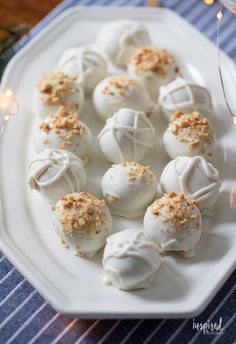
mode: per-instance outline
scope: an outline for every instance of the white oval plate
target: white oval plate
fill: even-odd
[[[60,16],[35,37],[12,59],[5,71],[2,82],[2,87],[14,90],[20,106],[20,110],[16,117],[10,120],[5,132],[1,148],[1,177],[2,199],[1,248],[17,268],[48,301],[55,309],[64,314],[87,318],[149,318],[192,317],[201,311],[208,303],[233,270],[236,260],[235,204],[234,199],[236,167],[235,141],[236,133],[231,120],[227,116],[217,74],[216,57],[216,49],[206,38],[175,13],[166,9],[123,8],[73,8]],[[35,122],[31,109],[32,87],[40,75],[54,69],[61,54],[66,48],[93,42],[100,27],[107,21],[120,18],[135,19],[146,24],[155,45],[169,49],[180,60],[185,75],[190,75],[198,82],[207,86],[213,95],[218,114],[213,120],[218,136],[218,155],[215,163],[221,174],[223,182],[214,218],[205,220],[204,237],[197,249],[197,256],[189,260],[173,255],[163,256],[161,268],[149,289],[132,292],[124,292],[102,284],[101,251],[92,261],[77,257],[58,244],[58,239],[52,229],[50,207],[41,200],[38,194],[29,190],[26,180],[28,162],[35,155],[33,147],[33,129]],[[101,177],[109,165],[97,149],[96,136],[103,125],[97,121],[92,105],[88,102],[83,119],[92,129],[94,136],[94,147],[92,161],[86,168],[89,176],[88,190],[97,196],[101,196],[100,185]],[[168,159],[162,149],[161,134],[165,127],[160,116],[153,116],[152,120],[157,130],[157,144],[143,163],[150,164],[158,179]],[[222,57],[225,77],[231,96],[236,88],[236,71],[232,61],[224,53]],[[130,221],[117,217],[113,217],[113,226],[115,231],[135,226],[141,229],[142,219]]]

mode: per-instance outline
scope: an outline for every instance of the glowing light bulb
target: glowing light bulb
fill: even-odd
[[[220,21],[221,20],[223,15],[221,10],[220,9],[217,13],[217,19]]]
[[[213,5],[215,1],[216,0],[203,0],[203,2],[207,5]]]
[[[13,92],[9,89],[5,91],[5,96],[8,97],[12,97],[13,96]]]
[[[7,90],[0,90],[0,112],[3,112],[4,119],[7,121],[9,118],[9,116],[14,115],[17,113],[18,109],[18,105],[15,98],[13,91],[9,89],[5,89]]]

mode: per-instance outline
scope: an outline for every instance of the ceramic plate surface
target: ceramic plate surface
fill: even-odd
[[[231,120],[227,116],[218,78],[216,62],[216,49],[207,39],[180,17],[169,10],[164,9],[116,8],[80,8],[67,11],[55,20],[33,39],[12,59],[5,72],[2,82],[2,88],[10,87],[15,93],[21,109],[15,118],[10,120],[6,129],[1,147],[1,205],[2,209],[1,224],[1,248],[17,268],[48,301],[55,309],[64,314],[87,318],[192,317],[201,311],[209,302],[233,270],[236,260],[236,242],[234,193],[236,189],[236,159],[235,148],[236,132]],[[58,239],[52,229],[50,207],[44,203],[36,192],[31,192],[26,182],[28,161],[35,155],[33,144],[33,134],[36,122],[31,110],[32,89],[36,80],[43,74],[54,69],[60,56],[65,49],[78,45],[88,44],[94,41],[99,28],[108,21],[121,18],[138,20],[146,26],[155,45],[166,48],[176,55],[186,76],[190,76],[197,82],[208,87],[213,96],[217,113],[213,119],[218,139],[218,154],[214,163],[221,173],[223,182],[214,217],[205,219],[204,235],[197,249],[197,257],[188,260],[171,254],[162,258],[162,265],[155,279],[149,289],[132,292],[125,292],[102,284],[101,251],[93,260],[80,259],[59,245]],[[94,144],[92,162],[86,167],[89,179],[88,191],[101,198],[100,180],[109,165],[97,149],[96,137],[103,125],[96,119],[93,107],[88,100],[82,120],[91,127],[94,137]],[[150,164],[158,179],[168,159],[163,150],[161,137],[166,125],[159,115],[151,117],[157,132],[157,144],[142,163]],[[225,79],[229,89],[229,95],[235,102],[236,72],[233,62],[222,53]],[[113,216],[114,232],[132,227],[142,228],[142,218],[132,221]]]

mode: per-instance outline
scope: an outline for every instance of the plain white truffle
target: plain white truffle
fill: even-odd
[[[147,207],[152,203],[156,196],[157,192],[157,182],[155,176],[148,166],[144,166],[134,162],[126,162],[121,164],[112,166],[105,174],[102,179],[102,189],[103,195],[110,210],[113,214],[127,218],[132,219],[136,217],[144,215]]]
[[[215,134],[212,126],[209,120],[201,116],[200,112],[187,113],[175,112],[173,120],[169,124],[164,134],[163,139],[164,146],[166,151],[169,156],[173,159],[179,156],[196,156],[200,155],[206,157],[204,158],[210,159],[214,155],[215,151]]]
[[[148,288],[150,284],[157,272],[160,266],[160,258],[157,246],[142,232],[132,229],[128,229],[112,235],[107,239],[107,243],[105,247],[103,259],[103,266],[105,275],[103,281],[106,285],[112,285],[118,289],[129,290],[134,290],[144,288]]]
[[[85,47],[73,48],[69,49],[64,52],[61,57],[58,64],[58,70],[62,71],[68,75],[77,76],[77,81],[81,84],[86,95],[92,92],[95,86],[102,80],[106,77],[107,71],[107,66],[106,61],[102,54],[95,49],[89,46],[83,46]]]
[[[98,115],[101,120],[105,120],[110,117],[118,110],[122,108],[128,108],[140,111],[147,113],[151,110],[152,106],[150,98],[146,91],[143,88],[140,83],[135,80],[125,76],[113,76],[105,79],[99,83],[96,87],[94,91],[93,98],[93,102]]]
[[[84,105],[84,94],[83,89],[76,78],[69,76],[64,73],[60,72],[46,74],[39,79],[33,91],[33,102],[32,106],[34,114],[39,118],[44,119],[50,115],[55,113],[61,106],[67,106],[68,109],[73,112],[81,113]]]
[[[167,120],[170,120],[174,112],[178,110],[186,112],[197,110],[201,112],[204,116],[208,116],[213,110],[212,99],[211,95],[207,88],[199,85],[192,81],[188,81],[180,77],[179,77],[166,85],[161,87],[158,102],[162,111],[165,116]]]
[[[37,190],[43,198],[50,204],[54,204],[59,200],[61,196],[74,192],[79,192],[84,190],[86,185],[86,172],[81,159],[74,154],[65,150],[55,149],[47,149],[36,156],[29,164],[28,181],[29,186],[34,190]]]
[[[161,253],[164,253],[173,251],[178,252],[189,258],[194,255],[194,249],[201,237],[202,233],[202,223],[200,211],[195,204],[195,202],[187,198],[182,194],[169,193],[164,195],[161,199],[157,199],[153,204],[148,207],[144,217],[144,230],[150,239],[152,239],[159,248]]]
[[[188,197],[196,200],[199,202],[198,206],[201,211],[206,214],[210,212],[216,201],[218,196],[221,183],[219,173],[217,169],[203,158],[199,156],[193,157],[187,157],[183,156],[169,162],[163,171],[161,176],[160,183],[162,193],[177,192],[175,193],[181,192]]]
[[[134,21],[122,20],[110,22],[103,27],[99,32],[97,38],[97,43],[98,49],[102,51],[108,58],[111,62],[120,67],[126,67],[129,58],[135,49],[139,48],[138,47],[151,45],[150,37],[145,27],[141,24]]]
[[[140,48],[134,52],[129,61],[127,67],[129,75],[133,78],[140,82],[147,91],[153,100],[157,100],[158,93],[161,86],[166,84],[175,78],[180,72],[179,67],[177,66],[175,57],[165,50],[151,47],[147,47],[145,48]]]
[[[87,192],[82,192],[80,193],[75,193],[69,194],[61,198],[53,208],[54,224],[55,229],[63,244],[70,248],[75,254],[84,257],[93,257],[97,251],[105,245],[107,237],[112,233],[112,221],[110,212],[104,201],[96,198]]]
[[[155,143],[155,130],[150,121],[147,117],[144,112],[132,110],[133,109],[121,109],[106,121],[106,125],[99,134],[98,139],[101,150],[107,160],[114,163],[119,163],[127,161],[140,161]]]
[[[63,108],[60,108],[55,114],[50,116],[43,121],[38,127],[34,137],[34,141],[36,152],[40,153],[48,148],[57,149],[64,149],[69,151],[75,154],[81,158],[85,164],[87,163],[90,157],[90,154],[92,142],[92,137],[90,129],[80,120],[78,114],[73,114],[69,112]]]

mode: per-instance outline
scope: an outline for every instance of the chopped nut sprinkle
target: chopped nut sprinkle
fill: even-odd
[[[141,48],[137,50],[136,50],[133,56],[131,57],[130,64],[134,66],[135,67],[137,72],[144,71],[150,71],[155,73],[159,76],[163,78],[166,78],[169,67],[175,62],[175,57],[165,50],[164,49],[146,48]],[[175,68],[176,75],[177,74],[179,73],[179,68]]]
[[[110,202],[114,204],[118,202],[119,198],[118,198],[107,193],[104,195],[106,201]]]
[[[51,131],[53,130],[57,136],[61,137],[63,141],[62,146],[72,144],[72,140],[75,135],[82,135],[86,130],[86,129],[81,123],[79,120],[79,116],[80,115],[69,112],[67,108],[65,107],[60,107],[57,112],[53,115],[51,115],[49,121],[47,122],[43,122],[39,125],[39,129],[46,133],[47,134]]]
[[[199,145],[201,149],[200,154],[204,154],[207,146],[213,142],[213,129],[209,121],[205,118],[201,116],[199,112],[195,111],[191,113],[185,113],[180,111],[176,111],[174,115],[170,124],[170,129],[171,133],[177,137],[178,141],[182,142],[186,142],[188,144],[188,148],[190,152]]]
[[[113,96],[114,94],[114,92],[112,88],[112,87],[116,88],[120,96],[124,96],[125,92],[131,84],[132,85],[136,85],[137,83],[136,81],[128,77],[120,76],[116,76],[118,77],[111,77],[107,78],[109,85],[106,85],[103,89],[103,94],[105,94]],[[111,87],[109,86],[113,86]]]
[[[82,229],[88,231],[96,229],[96,232],[99,233],[99,226],[103,224],[106,220],[105,207],[106,209],[105,200],[100,200],[95,197],[87,192],[82,192],[80,193],[74,193],[61,197],[59,204],[56,205],[54,211],[57,211],[57,208],[62,206],[63,212],[60,218],[60,222],[63,226],[63,230],[65,234],[69,235],[73,235],[77,231]]]
[[[154,184],[155,182],[155,178],[150,169],[150,166],[145,166],[133,161],[131,162],[126,162],[119,164],[122,166],[128,168],[128,172],[127,174],[129,182],[131,183],[137,180],[144,182],[147,184]]]
[[[175,194],[177,193],[171,192],[173,193],[166,193],[162,198],[155,200],[151,207],[151,211],[154,216],[160,216],[163,223],[171,222],[170,230],[174,232],[180,231],[183,232],[188,232],[190,223],[193,221],[198,229],[202,229],[201,225],[201,221],[200,214],[196,213],[196,206],[198,205],[198,201],[192,200],[187,197],[182,193]]]
[[[37,86],[38,90],[44,95],[41,100],[44,105],[65,105],[63,106],[70,105],[72,104],[67,104],[64,97],[72,94],[79,93],[79,88],[75,84],[75,77],[70,77],[65,74],[61,72],[57,73],[50,73],[45,75],[38,81]],[[73,110],[79,111],[79,103],[73,104]]]

